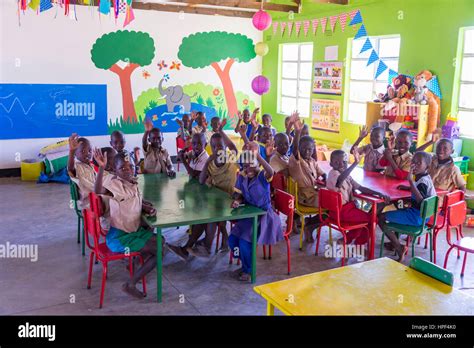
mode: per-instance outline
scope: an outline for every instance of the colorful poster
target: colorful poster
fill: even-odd
[[[340,101],[338,100],[312,99],[312,128],[315,129],[339,133],[340,129]]]
[[[342,95],[342,72],[343,62],[316,62],[314,68],[313,93],[318,94],[323,94]]]

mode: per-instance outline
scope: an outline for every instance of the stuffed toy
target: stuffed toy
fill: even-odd
[[[426,86],[427,82],[432,78],[432,73],[426,70],[424,70],[415,76],[414,83],[414,94],[411,100],[413,103],[418,104],[424,105],[428,104],[428,99],[427,95],[428,89]]]
[[[392,84],[387,86],[387,91],[385,95],[380,93],[375,101],[376,102],[387,102],[392,100],[396,103],[405,103],[411,98],[410,92],[412,85],[411,78],[401,74],[391,80]]]

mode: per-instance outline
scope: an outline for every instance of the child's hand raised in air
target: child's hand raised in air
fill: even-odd
[[[94,151],[93,155],[96,162],[100,168],[105,169],[105,168],[107,164],[107,156],[103,154],[100,148],[95,148]]]
[[[361,157],[358,151],[356,150],[358,149],[354,149],[352,152],[352,154],[354,157],[354,162],[358,164],[360,161]]]
[[[259,107],[255,108],[252,114],[252,118],[256,118],[258,113],[259,113],[260,109],[258,108]]]
[[[268,159],[271,156],[274,150],[274,141],[273,139],[269,139],[265,145],[265,151]]]
[[[237,116],[239,120],[243,120],[243,115],[241,111],[239,109],[237,112]]]
[[[151,120],[147,118],[145,121],[145,128],[146,132],[150,132],[154,127],[152,122]]]
[[[247,125],[243,123],[243,124],[240,125],[239,130],[239,135],[240,133],[243,138],[243,135],[245,135],[247,131]]]
[[[220,123],[218,129],[220,133],[224,128],[227,123],[227,118],[224,118]]]
[[[198,116],[196,112],[197,111],[191,111],[191,120],[194,121],[196,120]]]
[[[75,151],[80,145],[79,140],[78,142],[79,135],[78,137],[77,133],[72,133],[72,134],[69,138],[68,143],[69,141],[69,147],[70,151]]]
[[[367,126],[361,126],[363,127],[359,127],[359,137],[360,139],[364,139],[368,134],[368,130]]]
[[[180,119],[176,119],[176,121],[180,127],[183,127],[184,125],[183,121]]]

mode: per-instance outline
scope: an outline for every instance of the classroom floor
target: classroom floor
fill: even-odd
[[[0,259],[0,315],[102,315],[264,315],[266,311],[266,302],[254,292],[252,284],[239,282],[233,278],[233,271],[239,267],[228,264],[228,253],[213,255],[207,259],[195,258],[185,263],[170,251],[164,256],[163,303],[156,303],[156,270],[147,277],[148,296],[142,300],[133,299],[121,291],[121,285],[127,278],[126,264],[120,261],[110,263],[103,309],[98,308],[100,288],[101,265],[94,265],[92,289],[86,290],[88,262],[88,252],[85,258],[81,254],[80,245],[76,243],[77,219],[70,206],[69,186],[61,184],[38,184],[21,182],[19,178],[0,178],[0,209],[1,213],[0,244],[38,244],[38,260],[7,258]],[[291,239],[292,265],[292,277],[341,266],[339,258],[324,258],[324,252],[320,252],[320,256],[314,256],[314,245],[302,251],[298,250],[298,236],[294,235]],[[262,260],[262,249],[258,248],[257,273],[257,285],[288,278],[286,274],[286,247],[283,241],[273,249],[272,260]],[[455,273],[455,287],[474,296],[474,256],[468,257],[467,271],[463,279],[459,276],[463,258],[457,259],[453,251],[448,267]],[[169,243],[178,244],[186,241],[185,228],[165,230],[164,235]],[[443,263],[446,249],[445,235],[441,233],[438,238],[439,252],[438,264]],[[416,255],[429,258],[429,253],[421,245],[416,248]],[[327,232],[322,235],[321,251],[327,241]],[[474,230],[465,228],[464,234],[468,236],[474,236]],[[349,264],[356,263],[356,259],[350,259]],[[379,251],[377,242],[376,255]]]

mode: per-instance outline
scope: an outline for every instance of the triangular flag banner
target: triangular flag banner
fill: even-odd
[[[105,15],[109,14],[110,13],[111,3],[110,5],[110,0],[101,0],[99,6],[99,12]]]
[[[355,9],[351,11],[350,10],[349,14],[351,21],[357,13],[358,11],[359,13],[359,9]]]
[[[439,83],[437,76],[433,76],[431,80],[427,81],[426,87],[437,96],[441,99],[442,99],[442,96],[440,88]]]
[[[319,22],[318,19],[312,19],[312,27],[313,35],[317,34],[316,33],[316,32],[318,25]]]
[[[135,19],[132,7],[130,6],[127,7],[126,17],[124,22],[123,27],[126,27],[128,25]]]
[[[292,32],[293,22],[289,22],[287,23],[288,29],[288,36],[291,36]]]
[[[331,32],[334,32],[335,27],[338,17],[337,15],[333,16],[330,16],[330,22]]]
[[[52,8],[51,0],[41,0],[40,5],[40,12],[43,12],[48,10]]]
[[[373,47],[369,38],[367,38],[359,53],[360,54],[364,53],[364,52],[373,48]]]
[[[377,79],[379,75],[383,73],[387,68],[387,65],[381,60],[380,59],[378,67],[376,72],[375,79]]]
[[[389,69],[388,76],[388,81],[390,85],[392,83],[392,79],[398,76],[398,72],[395,71],[391,69]]]
[[[296,23],[295,21],[295,29],[296,35],[298,38],[300,30],[302,22],[301,24],[301,21],[297,21]]]
[[[342,13],[344,14],[339,15],[339,20],[342,32],[344,32],[347,20],[347,13]]]
[[[125,0],[121,0],[119,7],[119,13],[126,13],[126,2]]]
[[[285,22],[281,22],[280,25],[280,30],[281,36],[283,36],[287,23]]]
[[[303,23],[304,36],[306,37],[310,26],[310,22],[309,20],[305,20]]]
[[[325,33],[327,21],[327,18],[325,17],[320,19],[320,21],[323,34],[324,33]]]
[[[29,7],[33,10],[37,10],[37,8],[38,8],[40,4],[40,0],[31,0],[29,4],[28,3],[28,7]]]
[[[368,66],[379,59],[379,58],[376,52],[374,51],[376,50],[372,50],[371,54],[368,60],[367,65]]]
[[[359,38],[367,36],[367,34],[364,24],[362,24],[355,36],[354,39],[359,39]]]
[[[273,36],[275,36],[277,31],[279,22],[273,22]]]
[[[362,17],[359,10],[358,10],[354,17],[352,19],[350,23],[349,24],[349,25],[353,26],[351,25],[355,25],[361,23],[362,23]]]

